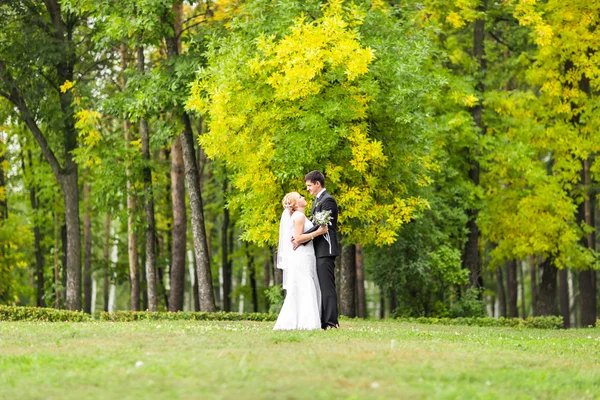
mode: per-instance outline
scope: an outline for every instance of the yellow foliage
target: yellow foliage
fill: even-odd
[[[348,80],[351,81],[368,72],[368,66],[374,59],[374,53],[372,49],[362,47],[357,39],[357,34],[349,28],[349,24],[343,17],[342,2],[338,0],[327,3],[324,7],[324,17],[318,21],[308,21],[305,16],[298,18],[291,29],[291,33],[275,44],[274,37],[267,38],[263,37],[258,40],[258,48],[263,52],[263,57],[253,59],[250,63],[250,70],[255,75],[265,69],[277,71],[268,78],[267,83],[276,90],[275,94],[278,98],[291,100],[317,94],[328,83],[322,74],[324,67],[337,68],[343,68]],[[355,22],[358,20],[355,13]]]
[[[466,23],[462,17],[457,13],[453,11],[449,13],[446,17],[446,21],[455,29],[462,28]]]
[[[479,100],[477,97],[472,94],[468,95],[463,98],[463,104],[468,107],[471,108],[477,105],[477,104]]]
[[[99,129],[101,115],[98,111],[82,110],[75,114],[76,123],[75,124],[76,129],[78,129],[80,137],[82,137],[86,146],[92,147],[98,143],[102,138]]]
[[[73,88],[74,84],[74,83],[68,80],[66,80],[63,85],[60,86],[60,91],[63,93],[65,93],[72,88]]]
[[[304,191],[301,168],[320,164],[325,166],[328,187],[336,197],[341,211],[339,218],[340,229],[348,239],[380,245],[393,243],[399,228],[427,206],[427,201],[417,198],[406,198],[406,186],[399,182],[393,182],[394,192],[386,187],[391,184],[385,181],[389,166],[382,142],[371,137],[366,121],[372,97],[360,85],[375,58],[373,50],[362,45],[354,28],[362,23],[365,13],[355,6],[343,7],[343,1],[335,0],[323,5],[323,16],[315,20],[302,16],[296,19],[286,36],[280,37],[263,35],[253,41],[251,46],[234,36],[227,45],[234,56],[218,58],[219,63],[199,72],[200,78],[192,83],[186,108],[205,115],[208,131],[198,138],[207,156],[225,161],[231,174],[235,193],[229,200],[229,207],[239,210],[244,231],[242,239],[262,243],[274,244],[278,238],[277,225],[281,212],[280,199],[286,191]],[[329,104],[322,100],[332,93],[349,112],[342,122],[336,120],[336,131],[315,132],[312,128],[297,127],[298,121],[322,118],[321,110],[306,111],[308,103]],[[429,182],[427,176],[415,178],[422,186]],[[294,150],[283,147],[292,142]],[[433,167],[431,159],[423,163]],[[311,154],[316,150],[320,152],[318,156]]]

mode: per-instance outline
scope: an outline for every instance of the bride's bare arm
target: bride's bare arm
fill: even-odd
[[[293,237],[295,242],[299,244],[307,242],[313,239],[318,236],[325,234],[328,230],[327,227],[319,227],[316,232],[307,233],[303,233],[304,229],[304,221],[306,217],[301,217],[293,216],[294,229],[294,233]]]

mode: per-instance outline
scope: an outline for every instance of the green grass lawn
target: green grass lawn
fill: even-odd
[[[0,322],[0,399],[115,399],[268,398],[286,399],[383,398],[600,398],[600,329],[560,331],[422,325],[385,321],[344,321],[342,329],[336,331],[272,332],[273,322],[224,322],[144,321],[128,323],[95,322],[89,323]]]

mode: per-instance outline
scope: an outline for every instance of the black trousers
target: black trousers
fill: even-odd
[[[335,257],[319,257],[316,259],[317,269],[317,273],[322,297],[321,318],[322,329],[325,329],[329,326],[338,326],[338,315],[337,296],[335,282]]]

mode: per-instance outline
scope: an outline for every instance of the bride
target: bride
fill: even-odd
[[[291,192],[284,197],[283,202],[284,209],[280,223],[280,232],[277,262],[277,268],[283,269],[283,287],[286,291],[286,296],[281,310],[273,330],[291,330],[300,329],[304,330],[321,329],[320,313],[321,309],[321,296],[316,269],[316,259],[312,241],[315,237],[327,233],[327,227],[320,227],[317,231],[310,233],[302,233],[313,227],[312,222],[306,218],[304,213],[307,203],[303,196],[296,192]],[[311,242],[298,247],[294,252],[292,242],[292,237],[299,243]]]

